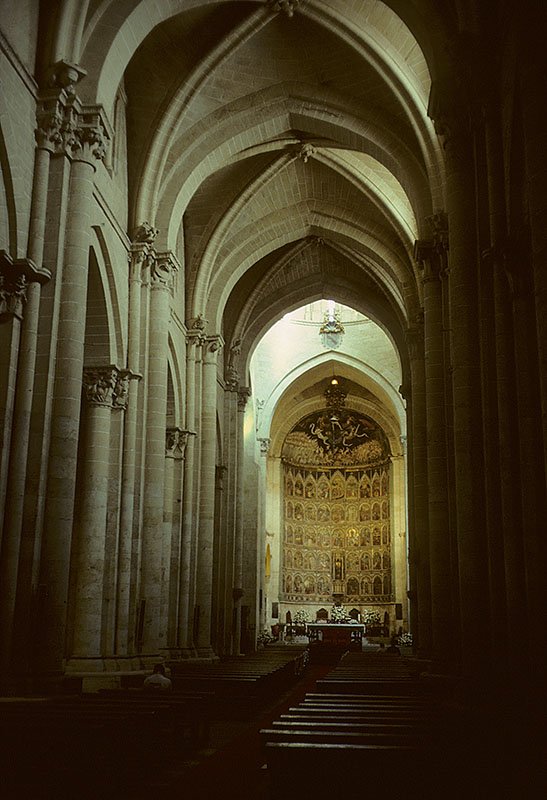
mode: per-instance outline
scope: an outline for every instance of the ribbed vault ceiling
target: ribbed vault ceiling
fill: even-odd
[[[404,333],[419,310],[421,289],[412,256],[414,239],[429,235],[427,217],[444,206],[442,154],[427,109],[432,72],[443,46],[444,31],[453,25],[448,4],[378,0],[293,0],[290,15],[274,0],[162,0],[91,0],[84,19],[72,2],[72,56],[89,70],[81,89],[84,98],[112,110],[119,90],[126,92],[130,199],[130,212],[134,226],[146,219],[160,229],[159,246],[175,250],[185,265],[185,318],[203,314],[212,332],[221,331],[228,344],[236,336],[243,340],[242,361],[247,364],[257,337],[287,310],[320,297],[333,296],[379,322],[389,332],[405,361]],[[71,15],[67,10],[64,30],[68,46]]]

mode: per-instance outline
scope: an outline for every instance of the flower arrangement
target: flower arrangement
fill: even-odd
[[[310,621],[310,617],[308,612],[304,609],[299,609],[295,614],[293,618],[293,623],[299,625],[305,624]]]
[[[363,612],[362,619],[365,624],[375,625],[381,623],[381,619],[380,612],[376,610],[370,610],[368,609]]]
[[[347,612],[343,605],[333,605],[331,609],[330,616],[330,622],[335,623],[346,623],[351,621],[351,618]]]
[[[408,646],[412,646],[413,642],[413,638],[411,633],[407,632],[400,634],[398,638],[398,643],[399,645]]]

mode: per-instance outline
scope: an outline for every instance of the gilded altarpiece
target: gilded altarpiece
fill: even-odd
[[[351,410],[327,409],[308,416],[299,422],[287,436],[282,453],[284,476],[284,525],[282,581],[282,598],[288,602],[318,603],[325,604],[332,602],[333,593],[342,594],[345,604],[393,603],[389,486],[390,464],[388,443],[384,433],[372,420]]]

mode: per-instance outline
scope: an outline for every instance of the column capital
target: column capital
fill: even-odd
[[[202,314],[198,314],[197,317],[189,318],[186,322],[186,343],[189,344],[196,345],[201,344],[205,336],[205,332],[207,324],[207,321]]]
[[[107,366],[83,368],[83,387],[86,400],[90,405],[97,406],[113,407],[115,390],[120,376],[120,370],[114,365]]]
[[[267,456],[269,452],[269,448],[271,443],[271,439],[267,437],[262,437],[257,439],[260,445],[260,451],[262,456]]]
[[[227,391],[237,392],[239,387],[239,382],[238,357],[241,352],[241,338],[237,338],[232,341],[229,351],[228,361],[225,370],[225,383]]]
[[[180,427],[171,427],[166,429],[166,435],[165,456],[171,458],[179,460],[184,459],[187,444],[190,436],[196,436],[195,432],[181,429]]]
[[[202,342],[204,363],[216,363],[217,358],[220,350],[224,344],[224,338],[219,334],[212,335],[203,337]]]
[[[238,411],[244,412],[248,400],[251,396],[252,393],[250,387],[240,387],[238,391]]]
[[[410,360],[424,359],[424,336],[423,325],[416,324],[406,329],[405,338],[408,348]]]
[[[128,255],[128,260],[130,264],[130,278],[137,280],[141,279],[140,267],[146,267],[150,269],[155,257],[154,242],[159,232],[158,229],[152,227],[149,223],[145,221],[134,231]]]
[[[129,386],[131,380],[141,380],[142,375],[135,373],[128,369],[124,369],[117,372],[116,381],[113,392],[112,403],[114,409],[121,410],[126,410],[129,396]]]
[[[168,251],[159,253],[154,251],[150,272],[150,277],[152,288],[172,291],[174,284],[174,279],[179,267],[178,262],[172,251]]]
[[[46,269],[38,269],[32,261],[26,258],[14,259],[4,250],[0,250],[0,320],[15,317],[22,319],[27,296],[27,288],[29,283],[36,282],[43,284],[51,278],[51,273]]]

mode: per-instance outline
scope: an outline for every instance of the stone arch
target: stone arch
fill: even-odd
[[[18,245],[17,236],[17,212],[16,208],[12,174],[10,166],[10,162],[3,130],[0,124],[0,171],[2,179],[0,182],[0,249],[5,249],[12,257],[17,257],[17,249]]]

